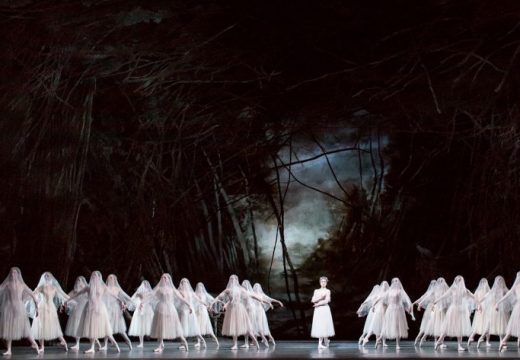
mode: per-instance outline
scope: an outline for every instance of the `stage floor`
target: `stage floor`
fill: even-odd
[[[393,342],[389,342],[389,347],[385,349],[374,349],[374,342],[369,343],[365,348],[358,347],[357,342],[349,341],[332,341],[329,349],[317,350],[317,341],[278,341],[275,347],[265,348],[262,344],[260,351],[253,347],[248,349],[230,350],[231,342],[226,339],[221,340],[220,348],[216,348],[214,344],[208,339],[208,349],[198,350],[190,345],[190,350],[186,352],[178,349],[179,342],[167,342],[165,350],[162,354],[153,353],[156,343],[147,341],[143,349],[134,348],[131,352],[124,343],[120,342],[121,353],[115,352],[114,348],[110,346],[108,352],[97,352],[93,354],[84,354],[83,350],[89,347],[87,343],[81,343],[81,352],[70,351],[66,354],[61,346],[46,346],[44,355],[37,355],[34,350],[28,347],[13,347],[13,355],[6,358],[17,359],[88,359],[92,358],[103,359],[178,359],[182,358],[193,359],[210,359],[214,358],[233,359],[329,359],[341,358],[345,359],[376,358],[399,358],[414,359],[423,358],[456,359],[464,358],[468,359],[479,358],[520,358],[520,353],[517,349],[516,341],[509,342],[509,350],[498,353],[498,342],[494,342],[491,348],[482,347],[477,351],[474,343],[470,350],[459,353],[456,349],[456,343],[447,342],[448,348],[444,350],[434,351],[432,342],[428,342],[420,349],[414,348],[413,342],[405,341],[401,343],[401,348],[397,353]]]

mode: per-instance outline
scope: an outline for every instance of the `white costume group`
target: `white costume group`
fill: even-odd
[[[372,334],[378,336],[376,347],[381,337],[384,343],[385,338],[405,338],[408,336],[404,309],[412,314],[413,305],[417,306],[419,310],[424,309],[424,313],[421,323],[419,333],[415,340],[415,344],[421,346],[424,340],[429,336],[435,338],[435,349],[447,347],[444,343],[444,337],[452,337],[457,339],[459,352],[466,350],[462,345],[462,339],[468,336],[468,346],[473,342],[476,334],[480,335],[477,344],[477,348],[485,339],[487,347],[491,346],[489,341],[491,335],[498,336],[500,340],[499,350],[505,349],[507,340],[511,335],[520,339],[520,290],[520,271],[511,289],[508,291],[503,276],[497,276],[491,289],[486,279],[481,280],[474,294],[466,288],[463,276],[456,276],[450,288],[442,277],[431,281],[427,291],[412,305],[402,287],[398,286],[399,290],[391,290],[394,286],[394,279],[390,288],[386,282],[376,285],[358,310],[358,316],[367,316],[363,333],[359,342],[365,346]],[[470,316],[473,312],[473,323]]]
[[[260,336],[268,347],[267,337],[274,343],[270,333],[265,312],[274,303],[282,303],[264,294],[259,283],[252,287],[248,281],[244,281],[244,286],[239,286],[237,276],[231,276],[228,287],[215,299],[206,290],[202,283],[198,283],[195,292],[187,278],[182,279],[178,290],[173,284],[170,274],[163,274],[154,289],[147,280],[143,281],[131,298],[122,289],[115,275],[108,275],[106,285],[99,270],[92,272],[89,282],[82,276],[78,277],[71,292],[66,294],[52,274],[48,272],[44,273],[34,291],[25,286],[19,268],[12,268],[8,276],[0,286],[0,338],[7,340],[7,350],[3,355],[11,355],[11,341],[28,338],[38,353],[44,352],[44,341],[58,339],[67,351],[67,345],[59,322],[58,311],[64,308],[69,316],[65,329],[65,335],[72,337],[77,341],[71,349],[78,350],[80,338],[90,339],[90,347],[85,353],[94,353],[96,342],[101,350],[106,350],[108,339],[113,343],[119,353],[119,347],[112,335],[121,334],[131,350],[132,345],[128,335],[139,337],[139,347],[143,347],[143,340],[146,335],[159,341],[155,352],[162,352],[164,348],[164,340],[180,339],[182,343],[181,349],[188,350],[187,338],[192,337],[197,339],[196,347],[206,345],[203,335],[210,335],[218,343],[211,324],[210,311],[217,312],[222,308],[227,309],[222,331],[223,335],[233,336],[235,340],[234,347],[236,349],[236,337],[240,335],[249,335],[258,347],[256,338]],[[125,309],[134,311],[128,333],[124,315]],[[99,339],[105,339],[104,347],[99,343]],[[31,326],[29,316],[33,319]],[[35,340],[41,342],[39,347]]]

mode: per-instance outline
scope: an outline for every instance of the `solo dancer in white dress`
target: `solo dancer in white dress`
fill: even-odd
[[[275,345],[275,341],[270,331],[267,318],[266,311],[273,308],[273,303],[277,303],[280,307],[284,306],[282,302],[266,295],[263,290],[259,283],[254,283],[253,290],[254,294],[262,299],[268,304],[255,301],[255,305],[257,308],[256,314],[257,318],[257,323],[259,327],[259,331],[263,336],[268,337],[271,342]],[[268,344],[265,345],[268,346]]]
[[[311,337],[319,339],[318,344],[318,349],[323,349],[329,347],[329,338],[335,335],[333,322],[329,304],[331,300],[331,294],[329,289],[327,289],[328,278],[324,276],[319,278],[320,284],[320,288],[315,290],[314,291],[311,301],[313,303],[314,311],[311,332]]]
[[[132,303],[135,304],[135,308],[130,325],[128,335],[133,336],[139,336],[139,341],[138,348],[143,348],[144,336],[149,336],[151,332],[151,327],[153,319],[154,311],[151,303],[144,303],[142,299],[143,299],[150,295],[152,291],[151,284],[146,280],[144,279],[131,298]]]
[[[509,291],[498,301],[495,307],[496,312],[500,310],[500,306],[505,302],[509,302],[509,304],[514,304],[513,309],[506,328],[506,332],[500,344],[499,349],[500,351],[505,349],[507,344],[508,339],[512,336],[517,337],[517,345],[520,349],[520,271],[519,271],[513,284]]]
[[[203,337],[202,337],[198,319],[195,311],[192,311],[204,302],[200,299],[196,294],[187,278],[182,278],[179,284],[178,290],[189,305],[181,304],[179,308],[179,313],[184,335],[185,338],[196,337],[198,341],[194,346],[199,348],[201,343],[205,349],[206,343]]]
[[[214,340],[218,348],[219,344],[217,337],[215,336],[209,313],[211,310],[211,305],[215,299],[207,292],[203,283],[199,282],[196,286],[195,292],[198,297],[201,301],[195,310],[199,324],[200,331],[202,336],[206,335],[210,335]]]
[[[158,340],[158,346],[153,352],[162,353],[164,349],[164,340],[180,339],[184,345],[184,350],[188,350],[188,344],[184,336],[183,329],[175,305],[175,300],[177,299],[188,307],[190,311],[193,311],[190,304],[186,301],[175,287],[170,274],[164,273],[159,282],[152,291],[150,295],[143,297],[144,301],[140,306],[144,306],[145,303],[150,302],[155,304],[150,336]]]
[[[482,335],[485,331],[485,314],[481,305],[482,301],[487,294],[490,290],[489,284],[487,278],[482,278],[479,282],[478,286],[474,293],[475,301],[477,305],[475,309],[473,318],[472,327],[472,331],[468,339],[468,348],[474,340],[475,335],[478,334]],[[480,338],[477,347],[478,348],[480,344]]]
[[[58,316],[58,309],[69,297],[62,289],[55,277],[49,272],[45,272],[41,277],[37,286],[33,293],[38,300],[37,306],[38,310],[37,316],[33,310],[30,311],[31,315],[35,315],[31,328],[32,337],[40,341],[40,351],[44,353],[44,344],[45,340],[51,340],[58,339],[67,352],[67,344],[63,336]]]
[[[36,349],[37,353],[41,352],[31,334],[30,325],[24,302],[32,300],[36,304],[37,300],[30,289],[24,282],[18,267],[11,268],[8,276],[0,286],[0,338],[6,339],[7,345],[7,350],[2,354],[7,356],[12,354],[12,341],[24,338],[28,338],[31,343],[32,347]],[[34,314],[38,313],[37,306]]]
[[[408,312],[414,321],[412,303],[398,278],[393,278],[391,284],[389,291],[387,291],[385,295],[375,300],[375,303],[382,301],[386,303],[387,305],[382,327],[381,334],[376,341],[376,345],[382,341],[384,347],[386,345],[386,339],[396,339],[396,350],[400,350],[400,338],[408,338],[408,326],[405,312]]]
[[[356,312],[359,317],[366,317],[362,333],[358,341],[358,345],[361,345],[364,339],[368,332],[369,326],[373,318],[374,312],[370,311],[373,305],[373,301],[378,293],[380,289],[380,284],[375,284],[372,290],[360,306]]]
[[[437,303],[445,299],[449,300],[449,305],[444,322],[442,333],[435,345],[435,349],[438,349],[439,345],[443,343],[445,336],[457,338],[458,347],[458,351],[465,351],[465,349],[462,345],[462,338],[471,334],[470,309],[474,307],[474,295],[465,287],[465,283],[463,277],[459,275],[456,276],[453,284],[447,292],[442,296],[434,301]]]
[[[366,334],[365,338],[363,339],[362,346],[366,345],[372,335],[379,336],[381,333],[384,317],[386,310],[387,305],[383,302],[377,302],[375,305],[374,301],[379,297],[385,296],[386,292],[388,292],[390,287],[387,281],[382,281],[377,294],[374,294],[374,298],[372,299],[372,303],[370,312],[372,313],[372,318],[367,327]]]
[[[503,337],[506,333],[507,326],[511,310],[511,306],[510,302],[503,302],[498,305],[498,311],[496,310],[497,304],[505,295],[508,291],[504,278],[501,276],[496,276],[492,288],[481,301],[478,307],[481,309],[484,314],[484,322],[483,331],[477,343],[477,349],[481,343],[486,337],[486,347],[490,347],[490,335],[498,336],[501,343]]]
[[[435,279],[431,281],[427,290],[420,298],[413,303],[413,305],[417,305],[417,310],[420,311],[423,309],[425,310],[422,319],[419,332],[416,338],[415,337],[414,345],[417,345],[419,342],[419,347],[422,346],[422,338],[427,332],[433,317],[433,311],[434,291],[437,281]]]
[[[106,284],[103,281],[100,271],[94,271],[91,275],[90,280],[88,285],[72,296],[65,303],[65,307],[71,301],[84,294],[88,294],[88,300],[82,315],[78,332],[78,336],[89,339],[91,343],[91,347],[84,353],[94,353],[94,346],[97,339],[108,337],[116,348],[117,352],[120,352],[119,346],[112,335],[112,329],[104,300],[105,296],[112,296],[108,291]]]
[[[248,293],[245,289],[240,286],[239,280],[237,275],[231,275],[228,282],[226,289],[217,296],[213,302],[212,306],[218,301],[224,300],[224,308],[225,313],[222,328],[222,335],[227,336],[231,336],[233,339],[232,351],[238,348],[237,342],[238,336],[245,336],[247,335],[252,338],[255,346],[259,349],[259,346],[255,336],[254,336],[250,318],[246,309],[245,304],[249,297],[256,298],[258,301],[265,302],[256,296],[256,295]]]

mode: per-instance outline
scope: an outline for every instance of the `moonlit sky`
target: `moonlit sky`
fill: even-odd
[[[291,179],[284,205],[285,211],[285,239],[294,264],[297,268],[310,253],[320,238],[327,240],[329,230],[334,229],[342,219],[334,210],[336,206],[341,206],[340,202],[326,195],[308,188]],[[322,156],[314,160],[295,165],[291,169],[295,177],[306,184],[341,198],[343,197],[343,192],[336,182],[327,163],[326,157]],[[332,167],[341,184],[345,188],[347,184],[356,183],[359,187],[361,180],[359,174],[359,160],[357,151],[344,151],[328,155]],[[255,217],[255,225],[262,258],[269,264],[276,237],[276,218],[269,212],[262,213],[256,212]],[[353,130],[346,127],[319,137],[319,141],[326,151],[355,146]],[[309,139],[301,138],[292,143],[293,151],[292,162],[296,161],[296,157],[301,160],[319,155],[323,152],[316,143]],[[369,153],[361,153],[361,159],[363,171],[363,185],[365,189],[370,188],[372,181],[372,169]],[[279,278],[278,274],[283,270],[282,255],[282,250],[278,241],[275,253],[271,277],[273,279]],[[289,163],[289,148],[283,148],[278,155],[285,163]],[[282,167],[280,173],[283,189],[289,177],[289,171]],[[360,148],[368,150],[369,146],[368,138],[364,138],[359,144]],[[377,139],[373,138],[372,150],[377,159]],[[381,137],[381,145],[386,146],[388,141],[387,137]],[[274,170],[271,179],[275,180],[276,174]]]

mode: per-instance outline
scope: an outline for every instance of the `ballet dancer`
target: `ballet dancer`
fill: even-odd
[[[132,301],[135,305],[135,310],[133,314],[128,333],[128,335],[139,337],[139,341],[138,348],[142,348],[144,344],[144,336],[150,336],[154,312],[151,302],[144,303],[142,299],[150,295],[152,291],[151,284],[146,280],[144,279],[131,298]]]
[[[482,301],[487,294],[490,290],[489,284],[487,278],[482,278],[479,282],[478,286],[474,293],[475,301],[477,305],[475,309],[472,324],[472,331],[468,339],[467,346],[469,347],[474,340],[475,335],[478,334],[482,335],[485,331],[485,314],[482,310]],[[480,344],[480,339],[484,339],[481,335],[477,344],[477,349]]]
[[[182,278],[179,284],[178,290],[189,305],[184,304],[179,307],[179,312],[181,323],[183,327],[184,337],[186,338],[193,337],[197,338],[197,343],[193,346],[198,347],[202,346],[206,349],[206,343],[203,337],[202,337],[196,312],[192,310],[195,309],[203,302],[196,294],[187,278]]]
[[[366,332],[366,335],[362,342],[363,347],[367,344],[371,336],[374,335],[377,337],[381,334],[385,312],[387,307],[386,303],[380,301],[376,303],[373,302],[379,297],[384,297],[389,290],[389,285],[387,281],[382,281],[378,293],[374,294],[374,298],[371,300],[372,304],[370,310],[372,314],[372,318],[368,325]]]
[[[215,342],[218,348],[219,346],[219,342],[216,336],[215,336],[209,313],[209,311],[212,311],[211,306],[215,298],[207,292],[203,283],[199,282],[196,286],[195,292],[201,302],[200,302],[195,310],[199,324],[199,328],[202,336],[207,335],[211,336]]]
[[[324,276],[319,278],[320,288],[315,290],[314,291],[311,301],[313,303],[314,311],[311,330],[311,337],[318,338],[318,349],[323,349],[328,347],[330,342],[329,338],[335,335],[333,321],[329,305],[331,298],[331,293],[327,286],[328,282],[328,278]]]
[[[380,289],[380,284],[375,284],[372,290],[360,306],[356,312],[359,317],[366,317],[362,333],[358,341],[358,345],[362,344],[364,339],[368,332],[369,327],[374,315],[374,312],[370,311],[374,300],[376,296]]]
[[[477,349],[485,337],[486,340],[486,347],[490,347],[490,335],[499,336],[499,343],[501,342],[503,337],[506,333],[507,326],[511,310],[511,302],[503,302],[498,305],[498,311],[495,308],[497,304],[505,295],[508,291],[504,278],[501,276],[496,276],[492,287],[484,297],[479,305],[484,314],[484,322],[483,331],[477,343]]]
[[[273,304],[275,303],[282,307],[284,306],[282,302],[266,295],[263,290],[259,283],[255,283],[253,287],[253,291],[255,295],[267,302],[265,303],[255,301],[257,321],[258,326],[259,326],[258,330],[263,336],[268,338],[272,343],[274,345],[276,345],[275,341],[270,331],[267,318],[266,311],[273,308]],[[265,345],[268,346],[268,343]]]
[[[415,301],[412,305],[417,305],[417,310],[420,311],[423,309],[425,310],[422,318],[419,332],[414,342],[414,346],[422,346],[422,342],[421,340],[428,330],[430,322],[432,321],[433,316],[433,312],[434,290],[437,282],[434,278],[430,283],[427,290],[419,299]]]

